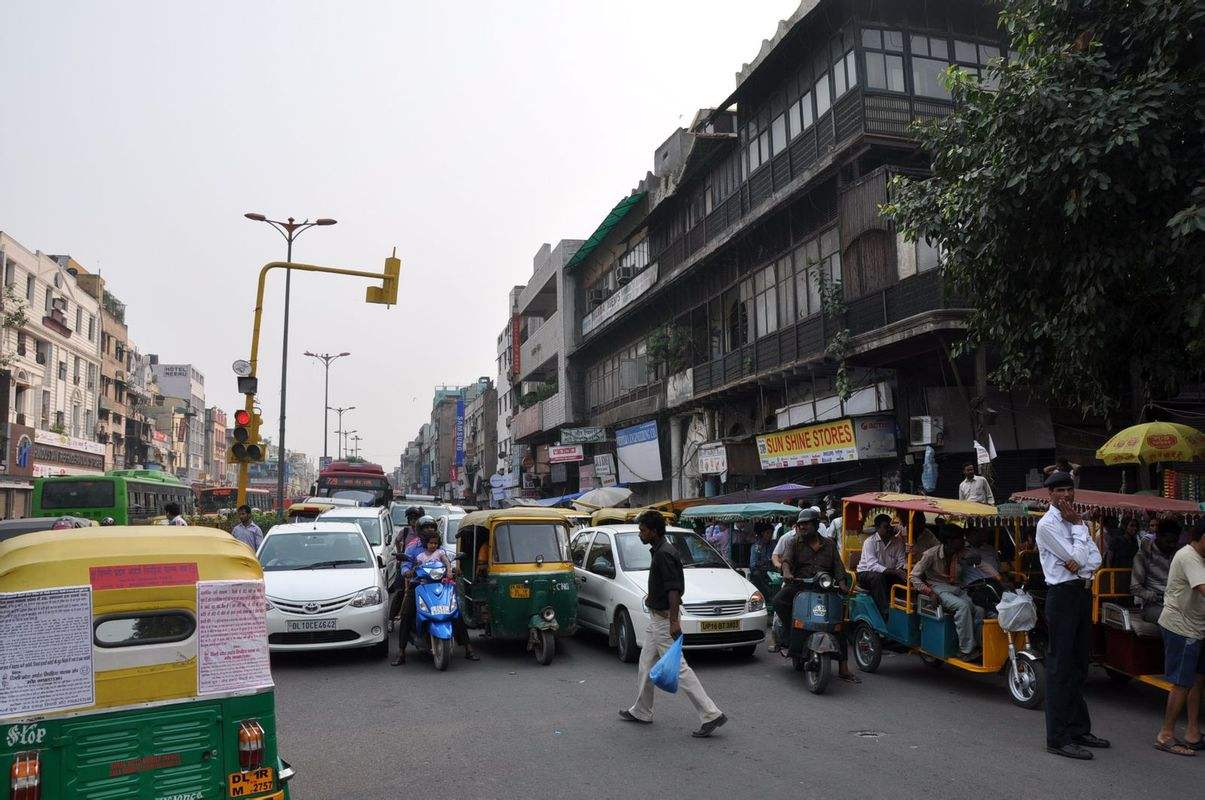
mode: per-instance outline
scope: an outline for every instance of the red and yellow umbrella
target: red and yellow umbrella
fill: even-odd
[[[1188,462],[1205,458],[1205,434],[1193,428],[1180,424],[1164,422],[1150,422],[1129,427],[1114,435],[1096,453],[1096,457],[1106,464],[1123,464],[1127,463],[1150,464],[1161,462]]]

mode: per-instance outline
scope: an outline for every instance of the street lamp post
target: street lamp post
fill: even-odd
[[[335,432],[337,435],[337,446],[338,454],[337,458],[342,459],[342,454],[343,414],[356,408],[355,406],[345,407],[328,407],[328,411],[332,411],[336,412],[338,420],[338,428]]]
[[[359,455],[360,449],[359,443],[364,438],[356,435],[351,437],[353,444],[353,456],[359,459]]]
[[[284,309],[282,354],[282,372],[280,396],[278,459],[278,520],[283,522],[285,505],[285,439],[289,319],[291,284],[291,269],[286,268],[286,283]],[[312,222],[307,219],[297,223],[293,217],[288,217],[286,221],[270,220],[263,214],[248,212],[243,215],[249,220],[267,223],[276,230],[285,238],[287,245],[286,261],[292,263],[291,253],[294,239],[304,231],[315,226],[327,226],[336,224],[336,220],[328,218],[319,218]]]
[[[349,351],[336,354],[324,353],[320,354],[307,351],[303,354],[308,357],[312,357],[322,362],[325,368],[324,393],[324,441],[323,458],[328,458],[329,418],[329,371],[331,363],[339,358],[349,356]]]
[[[348,454],[347,440],[351,438],[352,435],[358,432],[355,428],[352,430],[342,432],[341,445],[343,455],[342,457],[346,458]]]

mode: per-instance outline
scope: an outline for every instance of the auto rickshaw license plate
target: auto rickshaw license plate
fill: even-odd
[[[237,772],[228,774],[228,796],[233,798],[248,797],[258,794],[271,791],[274,787],[274,770],[266,767],[247,772]]]
[[[530,586],[522,584],[512,584],[509,588],[508,593],[510,598],[531,598],[531,590]]]
[[[713,632],[739,630],[740,624],[740,620],[732,620],[730,621],[704,621],[700,622],[700,630],[703,632]]]

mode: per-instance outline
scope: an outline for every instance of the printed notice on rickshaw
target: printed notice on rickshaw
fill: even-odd
[[[213,694],[248,690],[272,686],[267,638],[264,585],[262,581],[199,581],[197,585],[198,679],[198,694]]]
[[[0,593],[0,718],[23,714],[89,706],[95,702],[92,651],[92,594],[89,585],[12,593]]]

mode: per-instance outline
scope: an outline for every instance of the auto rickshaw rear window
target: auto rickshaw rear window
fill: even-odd
[[[77,509],[103,507],[113,507],[115,498],[115,482],[111,480],[99,480],[97,481],[47,481],[42,484],[41,505],[42,510]]]
[[[494,551],[493,558],[496,563],[533,563],[539,560],[547,562],[563,562],[568,560],[566,550],[566,531],[564,526],[552,523],[507,523],[497,527],[494,532]]]
[[[186,611],[174,611],[146,612],[124,615],[110,615],[96,620],[94,624],[94,643],[101,648],[118,648],[154,644],[172,643],[188,639],[196,629],[194,616]]]

